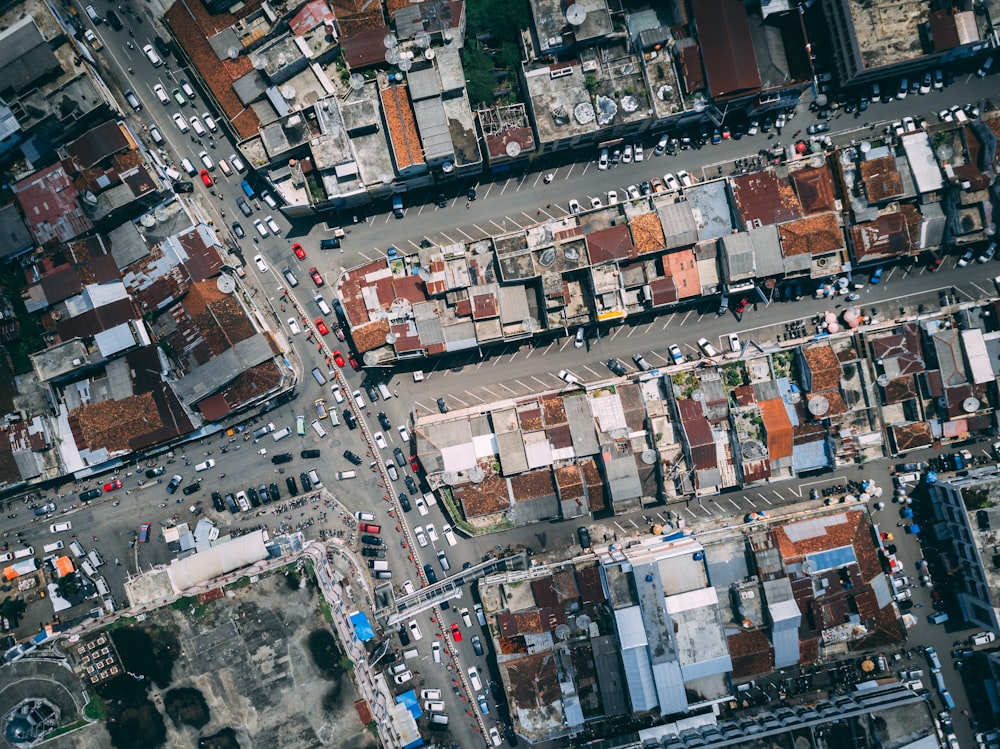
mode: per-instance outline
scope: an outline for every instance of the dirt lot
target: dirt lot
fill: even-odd
[[[203,746],[299,749],[329,746],[358,749],[378,746],[370,730],[361,724],[354,707],[357,696],[349,671],[344,672],[338,643],[323,632],[331,630],[318,607],[319,598],[312,585],[297,585],[280,572],[257,582],[227,591],[224,598],[206,603],[188,599],[149,615],[148,619],[133,626],[149,629],[155,639],[159,633],[170,633],[161,642],[175,641],[182,647],[174,662],[169,685],[150,685],[149,697],[162,714],[166,729],[165,747],[196,747],[203,738],[216,737]],[[111,739],[101,723],[55,740],[50,746],[64,748],[111,746]],[[126,666],[136,654],[120,653]],[[163,707],[165,694],[171,709]]]

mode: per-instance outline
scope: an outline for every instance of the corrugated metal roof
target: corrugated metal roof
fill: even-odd
[[[454,150],[442,101],[438,98],[432,98],[412,102],[413,110],[423,149],[424,156],[426,161],[444,160],[453,157]]]

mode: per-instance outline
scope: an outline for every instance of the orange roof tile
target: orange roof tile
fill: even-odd
[[[890,155],[861,162],[860,169],[863,183],[869,198],[873,203],[903,196],[902,179],[896,167],[895,158]]]
[[[633,242],[639,253],[654,252],[665,248],[665,239],[663,229],[658,214],[654,212],[650,212],[635,216],[630,220],[629,225],[632,235]]]
[[[425,163],[424,157],[415,121],[415,117],[406,86],[390,86],[380,92],[397,168],[401,171],[411,166]]]
[[[778,230],[782,253],[786,257],[807,254],[815,256],[841,250],[845,247],[844,235],[834,213],[825,213],[784,224],[778,225]]]
[[[764,424],[767,440],[769,456],[772,460],[792,456],[793,432],[792,425],[782,399],[778,398],[761,401],[757,404]]]

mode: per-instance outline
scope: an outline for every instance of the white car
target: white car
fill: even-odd
[[[963,254],[960,258],[957,263],[957,267],[964,267],[968,265],[972,260],[974,256],[974,252],[970,249]]]
[[[460,615],[466,627],[470,628],[473,626],[470,614],[468,609],[469,608],[465,607],[460,610]]]
[[[343,393],[341,389],[338,385],[334,385],[331,387],[331,391],[335,400],[337,404],[343,403],[345,399]]]
[[[292,335],[298,335],[301,331],[294,317],[289,317],[287,321],[288,326]]]
[[[271,231],[276,235],[280,235],[280,227],[271,215],[267,215],[264,219]]]
[[[422,639],[423,635],[415,619],[408,622],[408,627],[414,640],[418,640]]]
[[[215,165],[213,161],[207,152],[203,150],[198,155],[206,169],[210,170],[214,170]]]
[[[258,269],[261,273],[268,273],[268,267],[262,255],[257,254],[259,255],[255,255],[253,259]]]
[[[141,49],[147,58],[154,67],[158,67],[162,65],[162,61],[154,48],[152,44],[147,44]]]
[[[599,170],[607,170],[609,163],[609,154],[607,148],[602,148],[599,153],[598,166]]]
[[[398,426],[398,431],[403,442],[409,442],[410,436],[406,427],[402,425]]]
[[[690,187],[694,184],[694,180],[688,171],[682,170],[677,173],[677,178],[681,185],[685,187]]]
[[[375,432],[372,436],[375,443],[380,449],[387,449],[387,443],[381,431]]]
[[[488,734],[491,741],[494,746],[498,747],[502,745],[502,739],[498,730],[494,725],[489,730]]]
[[[642,162],[644,159],[644,154],[643,147],[639,144],[634,145],[634,162]]]
[[[406,670],[401,673],[394,676],[394,680],[396,684],[403,684],[412,679],[412,673],[410,670]]]
[[[680,184],[674,175],[670,173],[665,173],[663,179],[663,181],[667,191],[676,191],[680,189]]]
[[[204,471],[214,467],[216,464],[216,460],[210,458],[202,462],[195,465],[196,472]]]
[[[680,349],[676,344],[672,344],[668,346],[668,351],[674,363],[678,365],[684,363],[685,359],[683,354]]]
[[[607,202],[609,206],[616,204],[620,201],[616,190],[609,190],[607,193]]]
[[[954,121],[954,117],[950,109],[943,109],[938,113],[938,117],[940,122],[950,122]]]
[[[191,125],[195,132],[199,137],[203,136],[207,134],[207,132],[200,120],[196,115],[192,115],[189,119]]]
[[[205,125],[210,131],[214,133],[218,130],[217,124],[214,119],[214,117],[208,112],[202,113],[202,119]]]
[[[479,676],[478,669],[474,666],[470,666],[467,671],[469,679],[474,691],[478,691],[482,690],[482,683]]]
[[[420,547],[426,547],[428,544],[428,540],[426,534],[421,526],[415,526],[414,531],[414,535],[416,540]]]
[[[602,201],[597,197],[592,197],[590,200],[590,207],[593,209],[598,209],[603,207]]]
[[[633,159],[633,145],[626,145],[622,154],[621,159],[621,163],[626,164],[631,163]]]
[[[422,498],[416,498],[414,503],[418,511],[421,516],[428,516],[429,512],[425,502]]]
[[[739,352],[741,347],[739,339],[738,334],[734,333],[727,334],[728,343],[732,352]]]
[[[571,199],[568,204],[568,207],[571,214],[577,214],[582,211],[582,207],[578,200],[574,199]]]
[[[359,409],[365,409],[366,405],[364,400],[359,390],[354,390],[352,395]]]
[[[787,123],[787,119],[786,114],[783,112],[777,115],[775,122],[775,128],[779,131],[785,127]]]
[[[641,198],[641,193],[637,185],[632,184],[632,185],[627,186],[626,191],[629,200],[633,200]]]
[[[184,118],[180,113],[176,113],[171,117],[182,134],[189,132],[190,128],[187,122]]]
[[[153,88],[155,94],[159,100],[164,106],[169,105],[171,100],[164,87],[160,84],[156,84]]]
[[[236,171],[241,173],[246,171],[246,167],[243,161],[238,155],[234,153],[229,158],[230,163]]]
[[[269,234],[268,230],[260,219],[256,219],[254,222],[254,226],[257,231],[262,238],[266,238]]]
[[[433,524],[428,524],[426,527],[426,532],[429,538],[432,543],[436,543],[439,539],[438,535],[435,528]]]
[[[718,356],[718,352],[705,337],[698,339],[697,345],[707,357],[713,357]]]

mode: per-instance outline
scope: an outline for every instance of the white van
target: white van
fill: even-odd
[[[420,694],[421,698],[427,700],[440,700],[442,697],[442,691],[439,689],[423,689]]]
[[[70,549],[73,554],[76,558],[80,558],[85,556],[85,552],[82,546],[78,541],[75,540],[70,543]]]
[[[451,526],[449,524],[445,524],[442,528],[442,533],[445,537],[449,545],[453,546],[457,545],[457,541]]]
[[[425,701],[424,706],[424,711],[431,713],[440,713],[444,712],[445,708],[445,703],[442,701]]]
[[[88,559],[94,567],[99,567],[104,565],[104,560],[96,549],[92,549],[88,552],[87,557]]]
[[[381,395],[384,400],[388,400],[392,397],[392,393],[387,386],[385,382],[380,381],[377,383],[377,387]]]
[[[404,660],[414,659],[419,657],[419,651],[415,648],[411,648],[402,652],[402,656]]]
[[[383,560],[370,560],[370,567],[375,571],[384,571],[389,569],[389,565],[387,561]]]
[[[422,496],[428,508],[436,505],[437,503],[434,493],[426,493]]]
[[[96,11],[92,4],[88,4],[85,9],[88,16],[95,25],[99,25],[103,23],[103,19]]]
[[[32,545],[28,547],[24,548],[14,551],[14,559],[22,559],[32,557],[34,556],[34,549]]]
[[[328,414],[330,422],[334,426],[340,426],[340,417],[338,413],[336,408],[334,408],[329,410]]]
[[[287,426],[279,430],[271,433],[274,442],[278,442],[283,439],[291,435],[292,431],[290,427]]]
[[[360,511],[355,513],[356,519],[367,522],[374,522],[376,518],[374,514],[370,512]]]
[[[335,473],[337,480],[345,480],[352,479],[356,478],[356,471],[353,470],[341,471]]]
[[[95,586],[98,592],[101,596],[105,596],[110,594],[110,590],[106,581],[103,576],[99,576],[94,580]]]
[[[180,172],[172,167],[167,167],[165,170],[165,175],[170,179],[176,181],[181,180],[182,176]]]
[[[314,469],[310,469],[308,473],[309,478],[314,488],[322,488],[323,484],[319,476],[317,471]]]
[[[216,464],[216,460],[210,458],[200,463],[196,464],[195,468],[196,472],[199,472],[207,470],[215,466]]]
[[[310,424],[313,429],[320,438],[326,437],[328,433],[322,425],[318,419],[313,419]]]
[[[230,176],[234,173],[228,162],[224,158],[220,158],[216,163],[222,172],[227,176]]]
[[[314,299],[315,302],[323,315],[330,315],[332,311],[325,299],[320,295],[317,294]]]
[[[85,557],[80,563],[80,567],[83,571],[88,577],[93,578],[97,575],[96,571],[89,561]]]
[[[72,523],[68,521],[64,522],[56,523],[50,525],[50,533],[56,533],[68,531],[72,529]]]
[[[195,176],[198,174],[198,170],[194,166],[192,162],[187,157],[183,157],[181,161],[181,165],[183,170],[190,176]]]
[[[43,546],[44,553],[53,553],[60,550],[64,548],[64,543],[62,540],[49,544]]]

